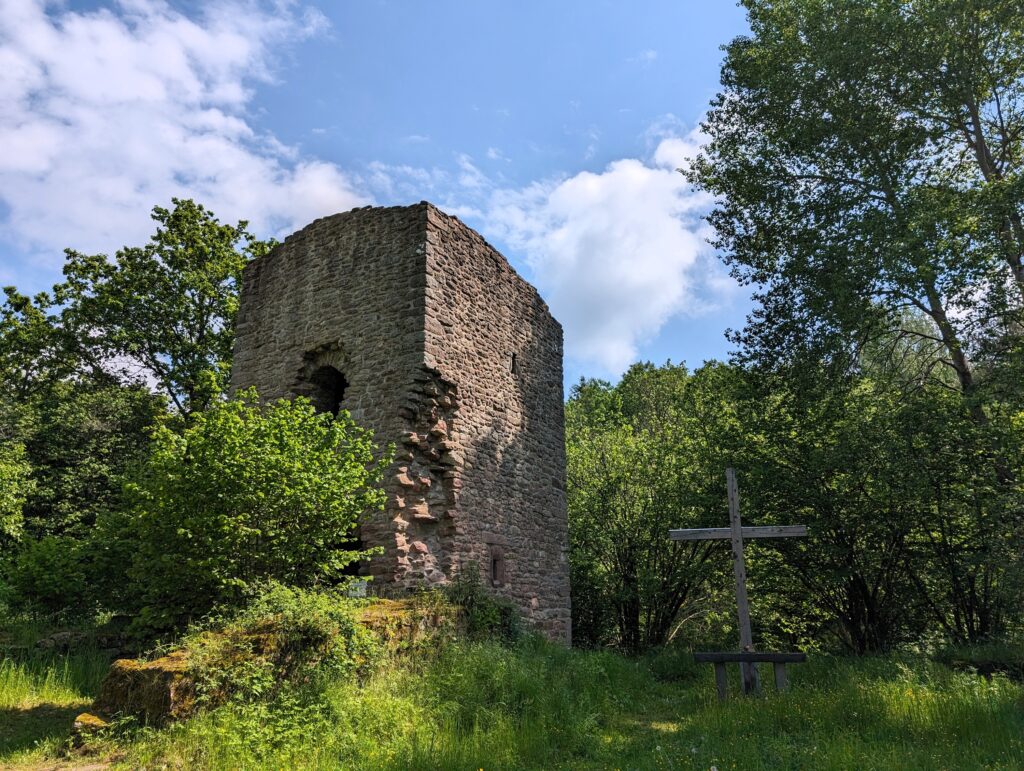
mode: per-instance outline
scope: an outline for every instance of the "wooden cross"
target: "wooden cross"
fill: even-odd
[[[788,656],[797,654],[767,654],[755,657],[753,647],[746,584],[746,575],[743,548],[743,538],[805,537],[808,531],[805,525],[747,527],[741,525],[739,495],[734,468],[727,468],[726,473],[730,520],[730,528],[702,528],[669,530],[669,536],[672,541],[685,541],[719,539],[730,539],[732,548],[739,622],[741,654],[698,654],[700,660],[710,661],[716,665],[716,675],[720,697],[725,697],[724,666],[726,660],[741,662],[743,693],[754,693],[760,688],[755,660],[759,658],[776,663],[776,682],[778,687],[784,688],[786,683],[784,664],[771,657]]]

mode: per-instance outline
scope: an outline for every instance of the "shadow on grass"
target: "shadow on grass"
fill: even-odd
[[[1005,681],[987,681],[974,677],[944,673],[938,668],[918,661],[916,671],[903,670],[896,658],[849,660],[821,658],[794,678],[798,685],[786,695],[775,694],[769,684],[763,697],[735,697],[718,704],[710,677],[702,676],[688,688],[653,687],[640,707],[616,716],[607,734],[611,756],[623,768],[651,769],[728,767],[733,768],[812,768],[816,769],[899,768],[905,771],[940,768],[1024,768],[1024,714],[1019,687]]]
[[[23,709],[13,708],[0,708],[0,759],[14,753],[33,749],[38,743],[52,740],[62,740],[69,736],[76,716],[85,710],[87,705],[83,704],[75,706],[58,706],[50,704],[43,704]]]

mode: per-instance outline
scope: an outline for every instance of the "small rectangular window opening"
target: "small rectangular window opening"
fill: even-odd
[[[496,587],[504,585],[505,581],[505,563],[503,550],[498,546],[492,546],[490,550],[490,575],[491,585]]]
[[[510,357],[510,373],[514,375],[518,374],[517,358],[517,354],[513,352]]]

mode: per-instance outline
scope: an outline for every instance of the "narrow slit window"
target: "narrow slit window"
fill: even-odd
[[[503,550],[498,546],[492,546],[490,552],[490,577],[491,585],[496,587],[504,585],[505,581],[505,560]]]
[[[510,357],[509,370],[512,375],[518,375],[518,367],[517,354],[513,352]]]

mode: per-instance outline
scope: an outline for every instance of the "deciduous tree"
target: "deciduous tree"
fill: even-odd
[[[223,388],[230,366],[241,272],[248,261],[266,252],[274,243],[255,239],[243,220],[235,225],[221,224],[208,209],[190,200],[173,199],[173,209],[154,207],[152,217],[158,226],[148,245],[123,248],[111,259],[104,255],[88,255],[69,249],[64,270],[65,281],[54,288],[54,297],[63,307],[61,321],[67,339],[75,345],[78,356],[98,367],[118,372],[125,379],[150,382],[165,395],[180,414],[188,416],[206,406],[217,391]]]

